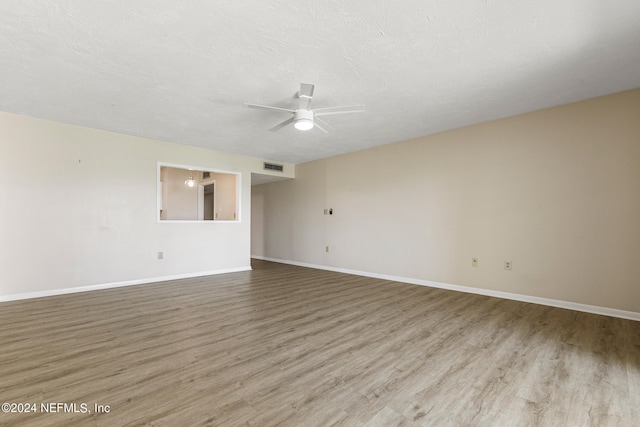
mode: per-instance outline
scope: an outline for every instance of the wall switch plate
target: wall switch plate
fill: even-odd
[[[478,258],[472,258],[472,259],[471,263],[472,267],[478,267]]]
[[[163,258],[163,252],[161,251],[160,250],[157,254],[157,258],[158,260],[162,260]]]
[[[327,215],[328,213],[328,209],[324,209],[324,215]]]
[[[511,270],[512,268],[512,262],[509,260],[505,260],[504,263],[504,269],[507,270]]]
[[[329,246],[326,246],[325,248],[325,252],[327,252],[328,254],[329,250]]]

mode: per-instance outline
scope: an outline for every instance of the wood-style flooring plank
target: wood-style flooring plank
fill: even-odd
[[[640,425],[640,323],[549,307],[255,260],[251,271],[14,302],[0,304],[0,401],[20,403],[86,403],[93,413],[0,413],[0,426],[298,426],[575,426]],[[109,413],[94,413],[94,403],[110,406]]]

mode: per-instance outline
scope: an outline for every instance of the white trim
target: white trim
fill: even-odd
[[[150,278],[102,284],[42,291],[24,293],[20,294],[13,294],[0,296],[0,303],[5,302],[28,299],[45,297],[107,289],[160,282],[182,279],[229,273],[245,271],[251,271],[251,266],[241,267],[200,272]]]
[[[210,224],[214,223],[218,224],[233,223],[242,223],[238,220],[216,220],[212,221],[206,220],[161,220],[162,225],[163,224]]]
[[[191,170],[205,172],[211,172],[228,174],[239,175],[241,174],[241,172],[228,170],[209,167],[202,166],[198,166],[182,164],[170,163],[161,161],[157,161],[158,171],[162,165],[163,166],[174,168]]]
[[[457,285],[445,283],[373,273],[314,264],[300,262],[267,257],[252,255],[251,258],[310,268],[318,269],[387,280],[462,292],[537,304],[608,316],[638,321],[640,321],[640,313],[578,303],[519,294]]]

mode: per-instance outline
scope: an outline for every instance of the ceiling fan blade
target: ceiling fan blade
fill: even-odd
[[[268,130],[273,132],[277,131],[294,122],[294,117],[292,117],[288,119],[269,129]]]
[[[252,104],[246,103],[248,104],[245,104],[248,108],[259,109],[282,111],[290,113],[295,113],[296,110],[289,109],[271,106],[260,105],[256,104]]]
[[[299,103],[299,109],[303,109],[310,110],[311,108],[311,103],[313,95],[314,89],[314,84],[301,83],[299,93],[298,91]]]
[[[331,107],[316,109],[314,111],[315,116],[321,116],[341,114],[354,113],[364,112],[364,106],[360,105],[355,105],[353,106],[349,106]]]
[[[314,117],[314,122],[316,126],[321,125],[322,125],[322,127],[326,128],[332,131],[335,129],[325,121],[321,119],[318,117]],[[325,129],[320,129],[323,130]]]
[[[319,121],[316,118],[314,121],[314,127],[317,128],[326,134],[328,134],[328,131],[321,126]]]

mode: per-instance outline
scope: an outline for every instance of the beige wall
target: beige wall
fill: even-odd
[[[235,220],[237,215],[236,208],[236,191],[237,189],[236,176],[231,174],[217,173],[212,173],[211,176],[216,182],[215,189],[216,207],[217,213],[216,220]]]
[[[140,138],[0,112],[0,299],[13,295],[40,293],[73,288],[245,268],[250,266],[250,184],[252,172],[262,172],[263,160],[198,148]],[[241,222],[157,223],[157,184],[158,162],[199,166],[205,168],[240,172],[242,177]],[[292,177],[296,169],[286,164],[285,175]],[[157,260],[158,251],[164,251],[164,260]]]
[[[184,184],[191,176],[199,182],[202,180],[202,172],[179,168],[162,166],[161,169],[161,180],[163,184],[163,207],[161,219],[166,220],[198,220],[198,186],[190,187]]]
[[[254,222],[252,254],[261,256],[472,287],[640,312],[640,269],[637,259],[640,254],[640,90],[635,90],[335,157],[296,166],[296,179],[254,187]],[[513,271],[503,270],[504,259],[513,261]],[[323,215],[323,208],[334,208],[334,216]],[[471,257],[479,258],[479,267],[471,267]]]

